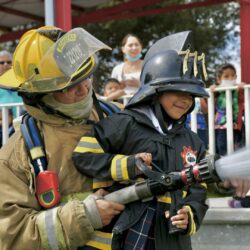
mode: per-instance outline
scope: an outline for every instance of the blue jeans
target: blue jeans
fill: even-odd
[[[216,149],[216,153],[220,155],[226,155],[227,153],[227,133],[226,129],[216,129],[215,132],[215,139]]]
[[[205,146],[206,149],[208,149],[208,138],[207,129],[197,129],[197,133],[199,137],[203,142]]]

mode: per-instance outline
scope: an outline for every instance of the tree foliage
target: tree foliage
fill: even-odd
[[[235,54],[230,51],[225,51],[229,43],[236,43],[239,38],[239,32],[237,28],[239,24],[239,5],[235,3],[231,3],[199,8],[170,13],[148,16],[126,20],[104,22],[106,23],[90,24],[83,27],[98,38],[113,48],[112,52],[101,52],[99,56],[100,63],[95,80],[95,88],[99,91],[105,78],[109,77],[112,69],[118,62],[123,60],[120,45],[123,37],[128,33],[133,33],[140,37],[144,45],[144,55],[150,46],[157,40],[169,34],[186,30],[193,30],[194,46],[200,52],[205,52],[207,64],[209,70],[210,82],[213,77],[213,73],[216,65],[226,61],[234,59]],[[162,1],[162,3],[155,5],[154,8],[161,8],[175,4],[182,4],[186,1],[180,0],[174,0],[170,1]],[[113,1],[112,4],[116,4],[122,1]],[[196,0],[187,2],[198,2]]]
[[[154,42],[163,37],[173,33],[188,30],[193,30],[194,44],[195,49],[206,54],[206,62],[210,79],[208,82],[212,82],[215,69],[217,65],[225,62],[234,60],[239,61],[239,3],[229,3],[227,4],[220,4],[207,7],[198,8],[163,14],[153,15],[125,20],[116,20],[107,22],[84,25],[83,27],[92,34],[108,45],[113,49],[112,52],[108,51],[102,51],[98,56],[100,61],[98,69],[95,75],[94,86],[99,93],[102,88],[102,84],[105,79],[109,77],[112,69],[115,65],[123,60],[123,56],[120,49],[122,38],[128,33],[133,33],[140,37],[144,46],[143,55]],[[167,0],[157,4],[142,9],[142,10],[151,9],[157,9],[179,4],[202,1],[203,0]],[[125,0],[111,0],[102,5],[98,5],[97,8],[103,8],[113,6],[125,2]],[[1,46],[0,49],[7,49],[13,53],[18,41],[14,41]],[[32,23],[25,26],[16,27],[20,29],[32,27]],[[91,11],[95,11],[94,7]]]

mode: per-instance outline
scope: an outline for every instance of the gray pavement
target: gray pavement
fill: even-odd
[[[228,201],[233,198],[229,197],[224,198],[216,198],[208,199],[207,203],[210,207],[204,219],[203,223],[201,227],[198,231],[192,238],[192,242],[193,250],[249,250],[250,248],[250,208],[230,208],[228,205]]]

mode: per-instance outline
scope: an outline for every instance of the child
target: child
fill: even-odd
[[[227,151],[227,142],[226,119],[226,96],[225,90],[221,92],[216,92],[215,97],[215,132],[216,152],[220,155],[226,155]],[[210,88],[213,92],[217,86],[224,87],[236,86],[236,80],[237,76],[235,67],[231,64],[227,63],[222,65],[217,69],[216,74],[216,85],[212,85]],[[243,119],[238,115],[240,115],[239,111],[238,98],[238,91],[234,90],[232,91],[233,111],[233,120],[234,136],[234,140],[235,148],[239,147],[239,145],[241,138],[241,127],[238,125],[243,123],[242,122],[238,123],[239,119]],[[242,88],[243,83],[238,86]]]
[[[208,95],[204,88],[202,77],[205,73],[201,65],[205,57],[199,56],[197,61],[197,52],[191,53],[185,45],[190,45],[189,32],[182,32],[177,37],[173,35],[162,39],[149,50],[142,71],[140,89],[130,101],[125,110],[111,116],[97,124],[91,134],[83,136],[75,150],[73,156],[74,163],[79,171],[95,178],[93,184],[94,188],[109,187],[114,182],[113,187],[119,182],[128,184],[140,176],[140,172],[135,166],[135,159],[139,157],[148,165],[154,163],[152,169],[157,171],[155,164],[164,172],[181,171],[187,165],[194,165],[205,157],[205,147],[197,135],[185,127],[186,116],[194,109],[194,97],[204,97]],[[205,202],[206,196],[206,188],[200,184],[193,184],[180,190],[167,192],[162,196],[155,197],[152,201],[148,202],[137,201],[126,205],[125,211],[118,219],[113,228],[112,247],[106,249],[155,249],[160,250],[175,249],[186,250],[191,249],[190,235],[194,234],[200,225],[207,209]],[[169,229],[171,224],[182,230],[182,233],[170,234]],[[185,44],[180,48],[171,48],[181,44]],[[194,69],[194,63],[197,67],[198,73]],[[177,214],[172,214],[172,211],[177,211]],[[106,236],[109,240],[112,236]]]
[[[112,101],[118,99],[124,95],[125,95],[125,91],[121,88],[120,83],[117,79],[113,78],[108,78],[104,83],[104,99],[110,101]]]

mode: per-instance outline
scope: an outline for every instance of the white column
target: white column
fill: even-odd
[[[194,108],[193,112],[191,114],[191,130],[196,133],[197,133],[197,112],[195,108]]]
[[[209,153],[213,155],[215,154],[215,135],[214,124],[215,118],[214,111],[215,113],[214,106],[214,93],[208,89],[210,96],[208,99],[208,127],[209,145]]]
[[[45,25],[54,26],[55,26],[55,17],[54,4],[54,0],[46,0],[44,1],[45,5]]]
[[[226,122],[227,130],[227,154],[229,154],[233,153],[234,149],[234,144],[233,127],[233,111],[232,94],[232,89],[227,89],[226,92],[226,114],[227,124]]]
[[[9,137],[8,130],[9,125],[8,122],[8,115],[9,117],[8,107],[2,107],[2,145],[4,145],[7,141]]]

